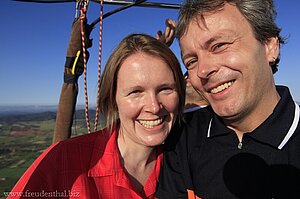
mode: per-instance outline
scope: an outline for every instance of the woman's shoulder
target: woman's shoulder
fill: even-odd
[[[108,129],[103,129],[95,132],[89,133],[88,133],[81,135],[76,136],[59,142],[59,144],[64,146],[64,145],[89,144],[93,143],[96,141],[100,141],[104,142],[108,140],[109,139],[111,135],[107,130]]]
[[[87,153],[89,150],[90,152],[93,150],[94,146],[105,146],[112,134],[108,132],[107,129],[103,129],[98,131],[81,135],[66,139],[67,140],[60,141],[51,145],[47,150],[52,153],[55,154],[70,154],[70,150],[72,155],[77,153],[75,151],[79,152],[76,154],[79,155],[78,153],[82,153],[80,152]]]

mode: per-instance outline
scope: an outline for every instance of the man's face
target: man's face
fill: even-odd
[[[180,40],[183,61],[188,70],[190,80],[192,84],[198,91],[202,93],[209,102],[216,113],[225,119],[236,121],[247,115],[254,113],[267,106],[274,106],[276,100],[270,100],[270,98],[274,98],[277,94],[274,84],[272,71],[269,62],[278,57],[278,42],[277,38],[273,38],[264,44],[260,43],[255,37],[248,21],[242,15],[234,5],[225,4],[222,10],[212,13],[204,13],[204,21],[199,17],[191,21],[186,32]]]

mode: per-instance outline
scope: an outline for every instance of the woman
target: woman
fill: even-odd
[[[26,172],[12,190],[11,194],[22,192],[21,196],[9,196],[13,198],[27,197],[38,198],[42,197],[59,198],[65,197],[74,198],[102,198],[107,199],[134,198],[154,198],[162,157],[161,145],[168,135],[175,121],[180,118],[183,112],[185,91],[184,80],[179,63],[172,51],[164,44],[151,36],[140,34],[132,34],[123,39],[111,55],[105,67],[102,82],[99,102],[103,113],[106,117],[107,127],[101,131],[73,138],[54,144],[41,155]]]

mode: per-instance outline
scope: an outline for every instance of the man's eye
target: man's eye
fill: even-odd
[[[186,68],[189,68],[187,69],[191,68],[192,68],[192,67],[196,62],[198,60],[195,59],[194,59],[187,61],[185,64]]]
[[[212,52],[221,52],[226,49],[228,45],[227,44],[229,43],[224,43],[226,42],[222,43],[219,43],[213,46],[212,48]]]

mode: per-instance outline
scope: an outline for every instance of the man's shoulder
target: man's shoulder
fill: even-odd
[[[184,115],[184,126],[186,130],[191,131],[198,131],[201,129],[207,129],[207,127],[209,124],[212,118],[215,114],[210,106],[209,106],[202,108],[195,111],[189,112]]]
[[[207,134],[207,131],[210,121],[214,114],[211,108],[209,107],[205,107],[191,112],[185,113],[184,118],[184,120],[180,123],[176,123],[166,141],[166,150],[173,150],[176,148],[185,148],[188,144],[188,148],[192,148],[197,145],[201,144],[205,139]]]

